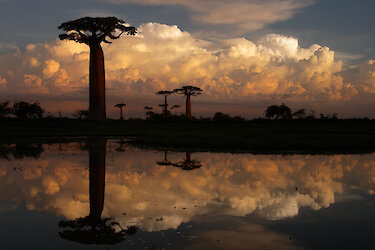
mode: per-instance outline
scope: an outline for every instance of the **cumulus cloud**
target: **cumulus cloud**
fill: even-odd
[[[131,3],[147,5],[178,5],[186,7],[191,11],[193,20],[198,22],[216,25],[227,25],[229,29],[240,29],[243,31],[249,31],[261,29],[266,25],[280,21],[286,20],[290,18],[301,9],[314,3],[314,0],[260,0],[235,0],[230,2],[223,0],[210,1],[190,0],[170,0],[166,1],[162,0],[106,0],[115,3]]]
[[[371,95],[375,93],[374,78],[374,63],[370,61],[359,66],[345,67],[341,61],[336,60],[334,50],[316,44],[304,49],[298,44],[298,39],[277,34],[269,34],[256,41],[240,38],[222,40],[210,42],[198,39],[186,31],[181,31],[177,26],[154,23],[140,25],[138,35],[125,37],[114,41],[111,45],[104,44],[107,80],[107,87],[111,94],[120,98],[132,96],[154,96],[154,93],[162,89],[173,89],[185,84],[200,86],[204,91],[203,100],[214,102],[220,101],[241,102],[254,101],[269,102],[273,101],[301,103],[322,102],[347,102],[362,95]],[[0,55],[0,82],[3,87],[3,94],[22,93],[41,93],[51,96],[64,94],[87,100],[89,49],[87,45],[57,40],[42,44],[29,44],[24,51]]]

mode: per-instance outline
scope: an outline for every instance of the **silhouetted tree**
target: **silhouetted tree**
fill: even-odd
[[[217,112],[217,114],[216,112],[212,119],[214,121],[229,121],[233,119],[227,114],[225,114],[221,112]]]
[[[5,117],[13,112],[13,110],[10,105],[10,102],[8,101],[4,101],[6,102],[1,102],[0,105],[0,118],[4,118]]]
[[[144,108],[146,111],[146,118],[149,119],[150,119],[152,114],[154,113],[150,111],[154,108],[147,106],[144,107]]]
[[[79,118],[80,120],[85,119],[87,119],[89,116],[89,112],[88,110],[80,109],[81,110],[77,110],[74,114],[73,112],[73,116]]]
[[[203,90],[198,87],[192,86],[183,86],[183,87],[179,89],[175,89],[174,92],[175,92],[186,97],[186,117],[187,119],[191,119],[191,96],[196,96],[200,95]]]
[[[298,119],[302,119],[306,118],[306,113],[305,109],[302,109],[298,110],[291,115],[293,117],[297,117]]]
[[[90,48],[89,86],[90,90],[89,118],[92,120],[103,121],[106,119],[105,97],[105,77],[104,56],[101,46],[101,42],[110,43],[106,38],[117,39],[125,32],[129,35],[135,35],[136,29],[131,26],[126,26],[124,21],[115,17],[98,17],[94,18],[90,17],[85,17],[72,21],[62,23],[58,28],[67,32],[58,36],[62,40],[71,40],[80,43],[86,43]]]
[[[174,108],[175,112],[175,115],[177,115],[177,109],[181,106],[179,105],[173,105],[171,108],[172,111]]]
[[[167,97],[175,92],[172,91],[164,90],[163,91],[159,91],[155,94],[160,95],[162,95],[164,98],[164,107],[163,114],[166,119],[168,112],[167,113],[168,109]]]
[[[268,107],[267,108],[265,112],[265,117],[268,119],[284,119],[282,120],[290,119],[292,118],[291,111],[292,110],[288,107],[283,103],[284,104],[278,105],[272,105]]]
[[[180,169],[187,170],[191,170],[199,168],[202,166],[201,162],[196,160],[191,160],[191,154],[190,152],[186,152],[186,159],[183,161],[177,163],[171,164],[175,167],[182,168]]]
[[[13,111],[17,118],[25,119],[28,118],[41,118],[43,117],[44,109],[42,109],[39,102],[30,103],[22,101],[18,102],[15,102],[13,105]]]
[[[165,110],[166,108],[165,104],[159,104],[158,106],[162,108],[162,114],[164,118],[166,118],[165,114]]]
[[[120,110],[120,120],[123,120],[123,112],[122,108],[127,105],[123,103],[118,103],[120,104],[116,104],[115,107],[118,107]]]

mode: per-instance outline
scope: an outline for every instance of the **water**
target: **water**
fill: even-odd
[[[5,145],[0,146],[0,249],[249,249],[373,249],[372,238],[375,232],[375,154],[357,155],[255,155],[249,154],[169,152],[137,149],[128,145],[121,139],[99,139],[78,142],[45,144],[29,143]]]

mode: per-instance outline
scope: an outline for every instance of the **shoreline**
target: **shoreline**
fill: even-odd
[[[266,154],[345,154],[352,153],[359,154],[375,152],[375,120],[364,120],[302,121],[297,120],[287,121],[280,121],[258,120],[239,122],[186,121],[175,121],[111,120],[104,122],[94,122],[69,119],[37,120],[26,120],[7,119],[0,121],[0,143],[6,143],[30,141],[67,141],[81,138],[100,137],[132,139],[129,144],[142,148],[163,150],[200,152],[220,152]]]

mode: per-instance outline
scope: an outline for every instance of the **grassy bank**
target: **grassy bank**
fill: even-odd
[[[351,120],[275,121],[259,120],[244,122],[182,121],[177,122],[159,121],[118,121],[94,122],[64,119],[40,120],[31,120],[23,121],[10,119],[0,121],[0,142],[7,142],[24,140],[30,138],[47,140],[53,137],[115,136],[135,137],[132,143],[138,146],[156,148],[166,148],[178,150],[235,152],[287,152],[328,153],[337,152],[346,153],[375,152],[375,121],[369,120]]]

